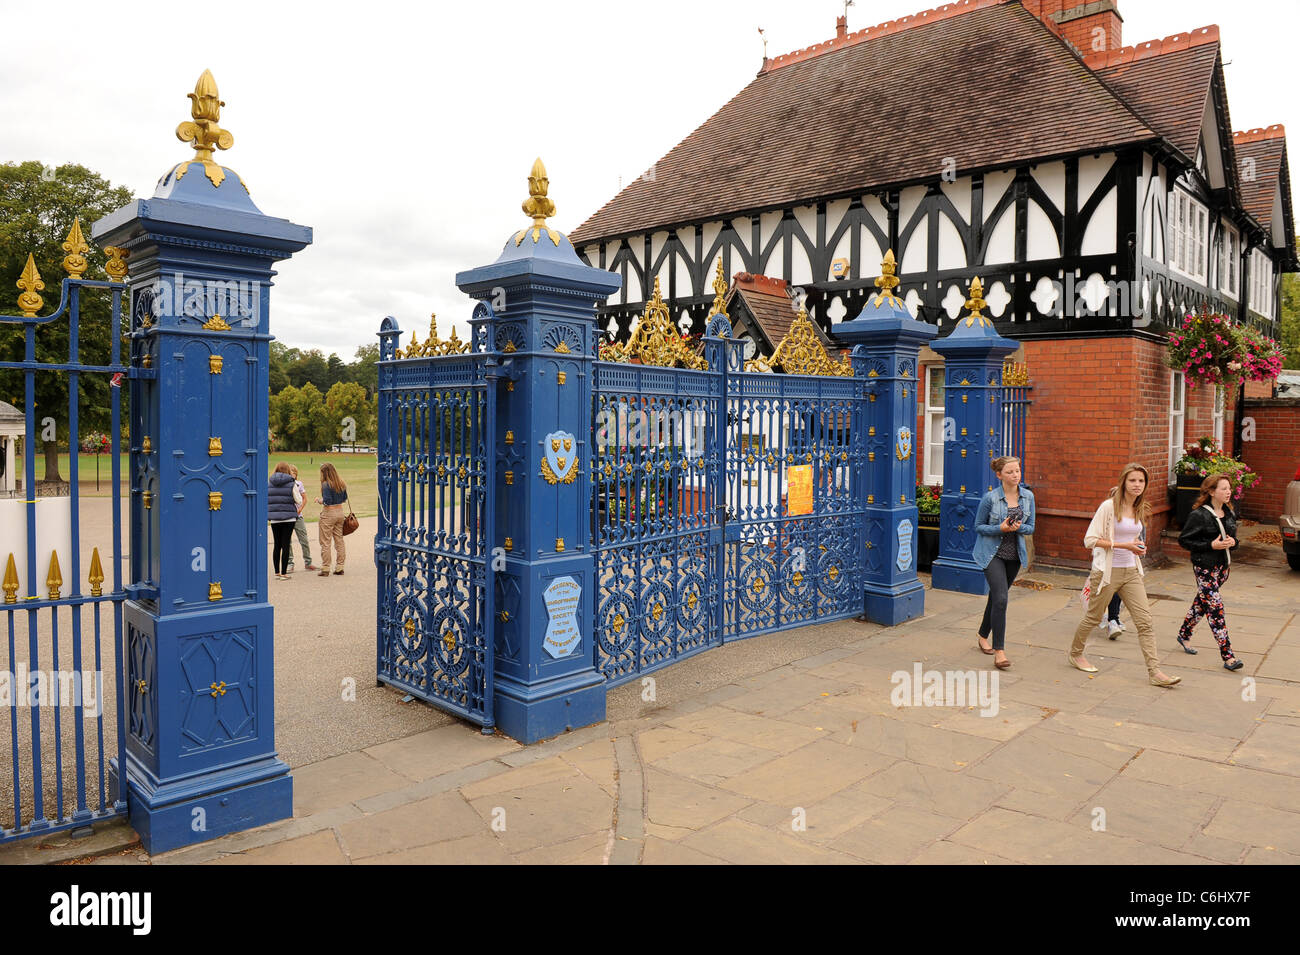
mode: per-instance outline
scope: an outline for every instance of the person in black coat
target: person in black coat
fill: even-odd
[[[1206,617],[1219,646],[1225,670],[1238,670],[1244,664],[1234,656],[1230,644],[1220,590],[1228,578],[1231,564],[1231,552],[1238,546],[1236,517],[1229,503],[1233,492],[1233,482],[1228,474],[1212,474],[1203,483],[1194,508],[1189,515],[1179,538],[1180,545],[1190,551],[1197,592],[1179,631],[1178,642],[1186,653],[1194,654],[1198,651],[1189,646],[1194,628],[1202,616]]]
[[[287,573],[292,537],[298,514],[294,496],[295,492],[294,481],[288,462],[280,462],[270,477],[267,496],[268,518],[273,537],[273,569],[276,579],[285,580],[291,579]]]

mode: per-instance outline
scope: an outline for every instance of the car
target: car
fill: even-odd
[[[1283,513],[1279,518],[1279,526],[1284,554],[1291,569],[1300,571],[1300,469],[1298,469],[1294,478],[1288,485],[1284,499]]]

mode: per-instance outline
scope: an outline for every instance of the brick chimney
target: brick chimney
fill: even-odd
[[[836,22],[836,39],[841,40],[847,38],[847,16],[838,16]]]
[[[1078,0],[1022,0],[1024,7],[1042,20],[1055,24],[1064,38],[1084,55],[1111,51],[1122,47],[1122,20],[1115,0],[1091,0],[1085,3]]]

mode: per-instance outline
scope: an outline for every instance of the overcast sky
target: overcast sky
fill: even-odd
[[[271,303],[272,333],[289,345],[334,351],[349,360],[359,344],[369,343],[386,313],[423,335],[433,310],[445,336],[453,319],[465,333],[471,303],[453,286],[455,272],[494,261],[508,235],[525,224],[526,177],[535,155],[544,158],[558,212],[551,223],[567,233],[691,132],[752,79],[761,65],[763,27],[773,56],[831,38],[843,0],[659,0],[653,3],[497,0],[448,4],[227,2],[206,4],[169,2],[124,5],[5,3],[6,45],[0,61],[0,161],[79,162],[143,197],[152,196],[158,177],[193,151],[174,137],[175,125],[189,117],[189,94],[204,67],[213,70],[225,106],[221,120],[236,142],[219,160],[240,174],[262,212],[314,227],[315,243],[281,266]],[[1126,45],[1216,23],[1221,30],[1232,123],[1236,130],[1279,123],[1300,131],[1294,79],[1300,7],[1292,0],[1119,0]],[[927,0],[860,0],[848,10],[850,31],[936,6]]]

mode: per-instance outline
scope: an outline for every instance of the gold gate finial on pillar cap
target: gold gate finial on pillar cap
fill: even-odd
[[[19,581],[13,554],[10,553],[7,560],[3,582],[0,586],[4,592],[4,603],[12,604],[17,602],[16,594],[19,587]]]
[[[894,290],[900,283],[896,275],[896,260],[892,249],[888,249],[881,263],[881,275],[875,279],[874,286],[881,290],[874,298],[873,303],[878,308],[884,300],[901,307],[902,303],[894,294]]]
[[[233,144],[233,135],[218,125],[221,107],[225,105],[219,98],[216,82],[210,70],[205,69],[196,83],[194,92],[186,95],[192,100],[191,112],[192,120],[180,123],[176,130],[177,138],[183,142],[190,142],[196,154],[193,160],[182,163],[176,168],[176,180],[183,177],[191,161],[197,161],[203,163],[205,174],[214,186],[220,186],[225,177],[224,171],[213,159],[213,149],[229,149]]]
[[[530,232],[534,243],[539,242],[542,231],[547,234],[556,247],[560,246],[561,234],[546,224],[546,219],[555,215],[556,209],[555,203],[547,196],[549,181],[543,162],[540,157],[535,159],[528,178],[529,186],[529,198],[522,203],[522,211],[533,219],[532,226],[517,233],[515,237],[515,244],[518,248]]]
[[[964,306],[971,311],[966,320],[967,327],[972,327],[977,320],[982,327],[988,324],[988,319],[981,314],[987,303],[983,297],[983,288],[981,279],[977,276],[973,278],[969,288],[969,296]]]

